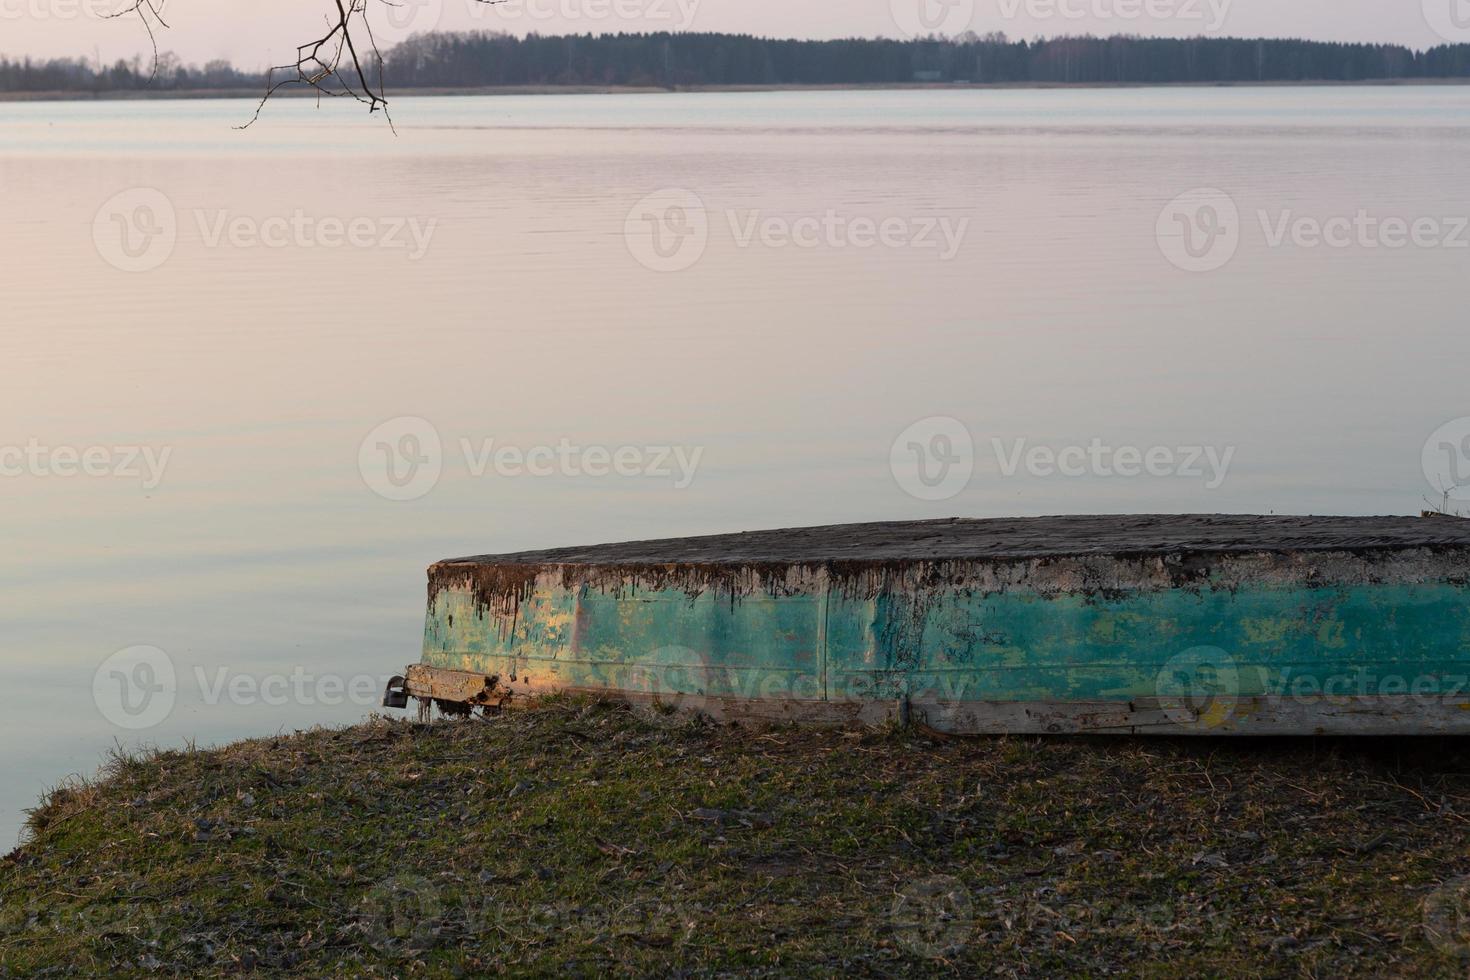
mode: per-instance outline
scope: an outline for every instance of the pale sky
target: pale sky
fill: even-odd
[[[940,33],[1003,31],[1015,38],[1074,33],[1172,35],[1298,36],[1324,40],[1393,42],[1421,48],[1445,41],[1429,24],[1470,24],[1468,0],[511,0],[497,7],[482,7],[473,0],[394,0],[398,8],[370,0],[388,41],[417,30],[500,30],[518,34],[682,30],[733,32],[795,37],[900,36],[926,25]],[[333,0],[163,0],[171,29],[161,33],[160,46],[194,62],[223,57],[247,69],[289,60],[292,45],[308,38],[323,22]],[[100,15],[123,6],[131,0],[0,0],[0,53],[12,56],[101,56],[108,60],[148,50],[146,35],[134,19],[107,21]]]

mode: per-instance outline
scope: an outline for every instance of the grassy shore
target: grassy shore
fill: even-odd
[[[114,758],[98,780],[59,788],[32,813],[29,842],[0,866],[0,973],[460,975],[489,971],[589,974],[954,974],[1303,975],[1464,975],[1467,933],[1459,877],[1470,873],[1470,768],[1457,741],[942,740],[911,732],[853,733],[719,728],[592,701],[557,700],[487,721],[419,725],[395,720],[240,743],[213,751],[166,751]]]

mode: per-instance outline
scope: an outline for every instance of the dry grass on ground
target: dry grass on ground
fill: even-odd
[[[913,733],[751,732],[639,716],[611,704],[559,699],[487,722],[415,724],[394,721],[241,743],[217,750],[115,758],[99,781],[58,789],[33,813],[31,841],[0,867],[0,975],[134,974],[457,975],[487,971],[590,974],[945,974],[1464,975],[1469,940],[1456,881],[1470,872],[1470,770],[1458,741],[931,740]]]

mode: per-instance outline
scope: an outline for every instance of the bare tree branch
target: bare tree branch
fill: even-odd
[[[267,74],[266,89],[251,119],[240,128],[247,128],[258,120],[266,104],[277,91],[288,86],[304,85],[314,89],[319,97],[349,97],[367,105],[370,112],[383,111],[391,126],[383,84],[382,58],[367,17],[367,0],[332,0],[337,11],[335,19],[328,19],[328,29],[324,36],[297,47],[297,57],[294,63],[270,68]],[[373,63],[377,69],[377,86],[373,85],[358,53],[354,37],[354,30],[359,30],[366,36]],[[278,79],[278,73],[286,73],[287,77]]]
[[[370,3],[376,2],[395,7],[401,5],[395,0],[330,0],[336,13],[327,17],[325,33],[321,37],[298,46],[294,63],[270,67],[266,76],[266,89],[249,121],[236,128],[245,129],[257,122],[267,103],[276,92],[289,86],[304,85],[315,91],[317,97],[348,97],[366,105],[370,113],[382,111],[392,128],[384,86],[383,57],[367,14]],[[137,14],[147,31],[152,49],[153,65],[149,85],[157,78],[160,60],[155,23],[164,30],[169,27],[161,12],[166,0],[122,0],[123,6],[106,16],[108,20]],[[509,0],[472,0],[486,6],[504,3]]]
[[[147,31],[152,49],[152,69],[149,79],[149,85],[156,79],[159,63],[159,53],[156,34],[152,21],[157,21],[158,25],[166,30],[169,26],[162,16],[161,9],[166,0],[126,0],[125,5],[112,13],[102,15],[104,19],[115,19],[136,14]]]
[[[287,86],[304,85],[314,90],[318,97],[347,97],[367,105],[370,113],[381,111],[392,128],[384,86],[383,57],[367,15],[369,3],[379,2],[389,6],[399,6],[392,0],[332,0],[336,10],[335,17],[329,17],[325,35],[297,47],[297,58],[293,64],[272,67],[267,74],[267,87],[251,119],[240,128],[247,128],[258,120],[266,104],[277,91]],[[487,6],[503,3],[509,0],[473,0]],[[136,0],[145,4],[155,0]],[[279,72],[288,77],[277,78]]]

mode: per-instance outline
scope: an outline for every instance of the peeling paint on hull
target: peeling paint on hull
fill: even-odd
[[[1226,734],[1470,732],[1470,532],[1455,521],[1344,519],[1306,523],[1284,547],[1281,533],[1250,535],[1254,518],[1118,518],[1131,523],[1156,521],[1155,538],[1171,535],[1168,547],[1094,549],[1098,536],[1070,535],[1064,518],[1039,527],[1009,521],[987,537],[988,522],[942,522],[821,529],[807,555],[783,555],[742,535],[743,560],[650,561],[613,553],[605,560],[566,561],[553,553],[442,562],[432,568],[423,662],[408,673],[409,694],[457,704],[500,705],[555,690],[598,691],[733,719],[843,724],[912,720],[945,732],[1137,732]],[[846,542],[877,527],[901,552],[864,559],[838,553]],[[1030,536],[1028,547],[990,546],[1020,524]],[[976,557],[942,553],[967,534]],[[689,539],[717,552],[719,539]],[[1056,544],[1035,546],[1044,531]]]

